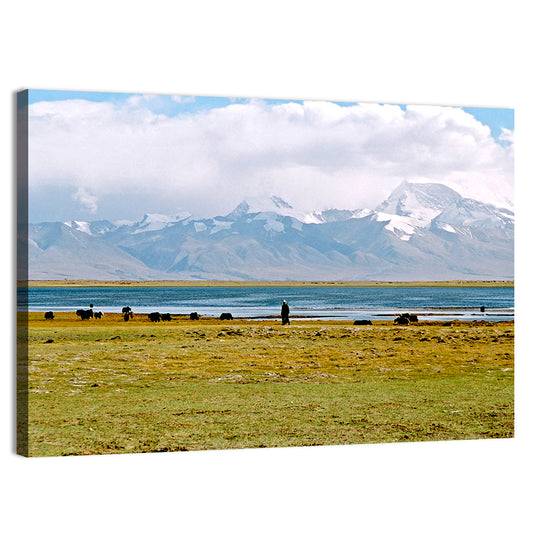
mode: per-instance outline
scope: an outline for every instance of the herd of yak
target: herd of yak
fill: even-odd
[[[89,320],[90,318],[101,319],[104,313],[100,312],[93,312],[93,308],[87,310],[81,309],[77,310],[75,314],[83,320]],[[400,315],[394,320],[394,324],[406,325],[412,322],[418,322],[418,316],[411,314],[405,313]],[[171,317],[170,313],[165,313],[153,312],[146,315],[151,322],[170,321]],[[126,322],[133,318],[133,313],[130,307],[123,307],[122,310],[123,317]],[[352,323],[355,325],[372,325],[371,320],[356,320]],[[222,313],[219,318],[221,320],[233,320],[233,317],[231,313]],[[51,311],[46,311],[44,315],[45,320],[54,319],[54,313]],[[196,311],[189,314],[191,320],[199,320],[200,316]]]
[[[95,312],[91,309],[78,309],[75,314],[83,320],[88,320],[92,318],[99,319],[103,317],[104,313],[99,311]],[[153,322],[167,321],[171,321],[171,314],[169,313],[152,312],[147,315],[148,319]],[[123,307],[122,310],[123,318],[126,322],[133,318],[133,313],[131,307]],[[219,318],[221,320],[233,320],[233,317],[231,313],[222,313]],[[53,311],[47,311],[44,315],[45,320],[53,320],[55,317]],[[191,320],[199,320],[200,316],[196,311],[189,314]]]

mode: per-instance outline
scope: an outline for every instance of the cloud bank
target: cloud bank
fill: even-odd
[[[53,211],[53,201],[62,202],[62,210],[98,218],[137,217],[148,210],[171,214],[183,208],[201,215],[226,214],[246,196],[278,194],[299,209],[311,211],[334,207],[344,208],[375,207],[402,180],[445,183],[465,195],[500,205],[513,203],[513,131],[503,130],[498,140],[493,138],[489,128],[460,108],[433,106],[406,106],[370,104],[343,105],[320,101],[274,103],[255,100],[169,115],[153,96],[135,96],[122,103],[75,100],[35,103],[30,106],[30,204],[36,217],[45,217],[38,209]],[[193,98],[175,98],[174,102],[193,102]],[[37,200],[47,197],[46,205]]]

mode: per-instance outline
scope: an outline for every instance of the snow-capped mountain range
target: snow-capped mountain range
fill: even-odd
[[[463,197],[447,186],[429,183],[410,183],[404,180],[377,209],[334,209],[310,213],[299,212],[279,197],[245,199],[227,215],[204,219],[182,210],[174,216],[147,214],[139,221],[52,222],[29,225],[29,279],[152,279],[369,280],[514,279],[514,215],[512,211]]]

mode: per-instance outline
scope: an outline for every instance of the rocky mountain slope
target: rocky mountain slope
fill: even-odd
[[[415,184],[404,181],[376,210],[330,210],[308,214],[297,211],[279,197],[244,200],[228,215],[205,219],[183,212],[173,216],[151,214],[136,222],[116,222],[102,221],[29,224],[29,279],[166,279],[365,280],[513,279],[514,271],[514,215],[512,211],[463,197],[450,188],[439,184]]]

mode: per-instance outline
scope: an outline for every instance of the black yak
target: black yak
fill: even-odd
[[[44,316],[45,320],[55,319],[54,318],[54,313],[51,311],[47,311],[49,312],[45,312]]]
[[[161,314],[158,312],[151,312],[153,313],[149,313],[148,316],[149,320],[153,322],[159,322],[161,319]]]
[[[190,314],[190,319],[193,320],[199,320],[199,316],[197,312],[193,312],[191,313]]]
[[[403,325],[407,325],[411,322],[418,322],[418,317],[415,315],[407,313],[404,313],[396,318],[394,321],[395,324]]]
[[[394,320],[394,324],[401,325],[407,325],[409,324],[409,320],[407,317],[403,316],[399,316]]]
[[[219,319],[222,320],[233,320],[233,317],[231,313],[222,313]]]
[[[169,321],[171,320],[171,316],[170,313],[164,313],[166,314],[161,314],[160,317],[162,321]]]
[[[353,325],[372,325],[372,322],[369,320],[355,320],[353,323]]]
[[[93,317],[94,314],[92,309],[86,310],[80,309],[76,311],[76,315],[80,317],[83,320],[87,320]]]

